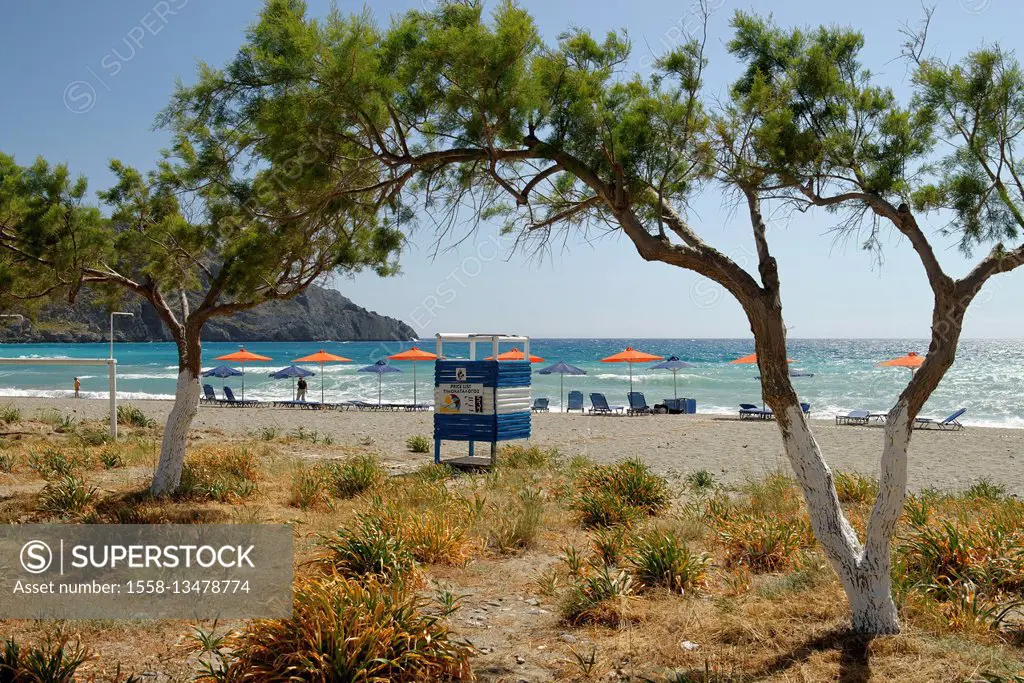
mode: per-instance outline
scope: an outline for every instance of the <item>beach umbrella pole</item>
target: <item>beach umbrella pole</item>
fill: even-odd
[[[324,400],[325,395],[324,390],[324,380],[325,382],[324,373],[324,363],[320,363],[321,375],[321,404],[323,404],[325,399]]]
[[[416,384],[416,363],[414,360],[413,362],[414,388],[414,409],[417,403]]]
[[[678,402],[677,380],[677,371],[673,370],[674,395],[674,399]]]
[[[560,373],[560,411],[561,413],[564,406],[564,373]]]
[[[382,374],[378,372],[378,407],[382,406]]]

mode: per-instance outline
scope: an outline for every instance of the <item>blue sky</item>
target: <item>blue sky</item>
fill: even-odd
[[[181,0],[81,3],[41,0],[9,6],[0,29],[0,94],[0,149],[26,164],[39,154],[88,176],[93,191],[111,182],[106,163],[113,157],[149,169],[166,141],[165,132],[153,130],[154,115],[166,104],[176,78],[191,81],[198,60],[221,66],[232,57],[260,8],[260,2]],[[436,331],[501,331],[541,337],[745,337],[750,330],[738,306],[708,281],[673,267],[642,262],[626,239],[613,235],[589,242],[575,237],[539,262],[514,253],[489,230],[434,259],[428,220],[402,255],[403,275],[385,280],[366,274],[332,283],[360,305],[406,320],[425,336]],[[926,337],[931,301],[923,271],[905,241],[889,239],[881,269],[855,244],[837,245],[828,233],[832,223],[826,214],[779,217],[772,225],[770,239],[780,263],[786,320],[794,337]],[[693,19],[690,2],[655,0],[625,4],[608,0],[525,2],[548,40],[572,24],[600,32],[625,27],[634,41],[633,68],[643,70],[652,56],[676,44]],[[867,35],[864,63],[899,93],[906,94],[906,69],[898,60],[900,24],[921,18],[920,0],[863,0],[847,3],[789,0],[771,6],[776,20],[783,25],[853,24]],[[933,22],[930,49],[935,55],[958,58],[986,41],[1017,49],[1016,29],[1024,18],[1024,7],[1010,0],[940,0]],[[969,314],[965,334],[972,337],[1024,337],[1024,318],[1019,313],[1024,291],[1024,271],[991,281]],[[752,268],[750,227],[717,188],[711,188],[695,200],[690,218],[710,242]],[[737,9],[761,9],[764,5],[746,0],[712,0],[716,10],[710,25],[709,95],[722,95],[737,70],[725,51],[729,16]],[[969,266],[950,241],[935,237],[940,257],[951,273],[962,274]],[[419,0],[367,3],[382,22],[392,13],[419,6]],[[330,4],[317,0],[309,3],[313,14],[324,15]],[[341,11],[359,11],[363,5],[340,2]]]

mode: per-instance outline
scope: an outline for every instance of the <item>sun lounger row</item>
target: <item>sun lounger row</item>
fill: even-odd
[[[759,407],[753,404],[740,404],[739,415],[740,419],[754,419],[769,420],[774,419],[774,415],[771,409],[763,407]],[[810,414],[811,408],[809,403],[802,403],[799,404],[804,414]]]
[[[596,415],[617,414],[637,415],[652,414],[656,412],[686,413],[684,403],[687,399],[665,399],[664,406],[658,405],[658,411],[648,405],[642,392],[631,392],[627,393],[628,406],[611,405],[603,393],[590,393],[591,406],[589,412]],[[585,407],[583,393],[579,391],[570,391],[568,395],[567,412],[578,411],[582,413],[588,412]],[[548,412],[550,403],[548,398],[536,398],[532,406],[532,412]]]
[[[433,405],[426,403],[409,404],[405,403],[372,403],[360,400],[354,400],[331,403],[324,403],[313,401],[302,401],[288,400],[276,401],[242,400],[236,399],[230,387],[223,386],[224,399],[218,398],[212,385],[204,384],[201,402],[205,404],[240,407],[246,407],[267,406],[277,408],[291,408],[311,410],[350,410],[421,411],[429,410]]]
[[[961,430],[965,427],[958,420],[968,409],[962,408],[943,419],[935,417],[916,417],[913,428],[918,429],[934,429],[952,431]],[[866,410],[852,410],[845,414],[836,414],[836,425],[866,425],[872,420],[879,422],[885,422],[888,413],[873,412]]]

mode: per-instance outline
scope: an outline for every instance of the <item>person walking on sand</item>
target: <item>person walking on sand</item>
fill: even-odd
[[[296,399],[299,401],[306,401],[307,382],[306,383],[305,378],[300,377],[297,382],[297,394]]]
[[[80,399],[80,393],[81,383],[79,378],[75,376],[74,381],[74,399]]]

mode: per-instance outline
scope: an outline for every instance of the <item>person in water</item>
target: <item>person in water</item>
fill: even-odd
[[[76,399],[80,398],[80,393],[81,383],[79,378],[75,377],[73,382],[74,390],[74,398]]]

